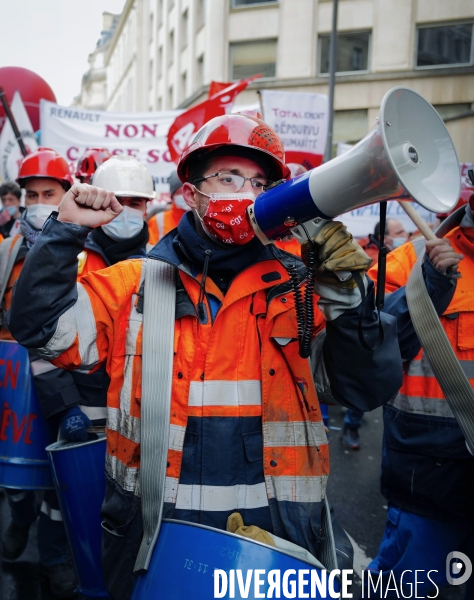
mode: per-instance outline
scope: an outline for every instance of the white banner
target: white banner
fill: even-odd
[[[311,156],[308,160],[312,163],[309,167],[321,165],[326,146],[328,129],[328,97],[324,95],[307,93],[260,90],[264,120],[273,128],[282,140],[285,148],[287,162],[295,162],[303,165],[303,155],[316,155],[320,158],[315,163]]]
[[[52,148],[67,159],[74,173],[77,161],[88,148],[106,148],[113,154],[122,154],[134,156],[147,167],[154,179],[156,192],[169,192],[167,183],[168,177],[176,166],[171,160],[167,145],[168,131],[175,118],[184,111],[143,112],[123,113],[89,110],[71,107],[64,107],[42,99],[40,106],[41,138],[42,146]]]
[[[23,158],[18,142],[15,137],[12,126],[7,118],[0,136],[0,179],[4,181],[13,181],[17,178],[19,167]],[[19,92],[15,91],[11,105],[11,109],[17,126],[19,130],[28,153],[33,152],[38,147],[32,126]]]
[[[380,221],[380,204],[377,203],[356,209],[337,217],[336,220],[341,221],[345,224],[352,235],[357,238],[363,238],[374,232],[375,225]],[[402,223],[406,231],[412,233],[417,229],[406,213],[396,201],[389,201],[387,204],[387,219],[392,218]],[[412,204],[423,219],[429,224],[435,225],[436,221],[436,214],[427,210],[414,201]]]

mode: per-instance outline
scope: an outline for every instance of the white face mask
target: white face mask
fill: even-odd
[[[124,205],[122,212],[109,223],[102,226],[103,231],[110,237],[115,240],[118,241],[129,239],[137,235],[143,229],[144,221],[143,211],[125,206]]]
[[[173,198],[173,202],[174,202],[176,207],[182,210],[187,211],[191,210],[187,203],[185,201],[183,196],[181,195],[175,195]]]
[[[41,230],[46,220],[57,207],[55,206],[45,204],[37,203],[27,208],[26,217],[27,222],[36,229]]]
[[[393,238],[392,244],[394,249],[399,247],[405,243],[406,241],[407,243],[407,238],[405,237],[395,237],[397,238]]]
[[[17,213],[18,209],[15,205],[13,205],[3,209],[2,212],[6,211],[7,212],[9,213],[12,218],[13,218],[16,213]]]

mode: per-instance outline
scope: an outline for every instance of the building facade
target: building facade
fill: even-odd
[[[231,81],[258,73],[264,75],[237,98],[239,104],[257,103],[259,88],[328,94],[329,37],[331,29],[333,0],[127,0],[104,56],[107,86],[106,110],[118,111],[147,111],[189,107],[205,99],[210,81]],[[335,99],[334,142],[354,143],[363,137],[375,123],[383,96],[391,88],[401,86],[417,91],[436,107],[450,131],[461,161],[473,162],[472,140],[474,135],[474,2],[467,0],[339,0],[338,23],[338,54]]]
[[[103,25],[100,37],[93,52],[88,55],[89,70],[83,75],[81,83],[81,90],[78,96],[74,97],[73,106],[98,110],[105,110],[107,102],[107,70],[105,66],[105,56],[112,38],[115,28],[120,19],[121,15],[103,12]]]

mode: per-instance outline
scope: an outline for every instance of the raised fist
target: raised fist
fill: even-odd
[[[59,206],[59,221],[94,228],[107,224],[122,212],[123,208],[116,198],[114,193],[89,185],[83,184],[75,184],[70,189],[63,197]]]

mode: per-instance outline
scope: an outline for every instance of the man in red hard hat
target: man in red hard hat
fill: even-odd
[[[76,176],[80,181],[82,183],[90,184],[93,176],[99,166],[102,164],[112,156],[110,152],[105,149],[93,148],[85,152],[77,162]]]
[[[13,286],[23,267],[25,257],[36,241],[47,218],[58,206],[65,192],[70,189],[73,179],[66,160],[50,148],[40,148],[23,159],[19,169],[18,184],[25,189],[26,209],[22,216],[19,234],[4,241],[0,247],[1,258],[8,256],[13,251],[17,252],[14,264],[10,272],[2,272],[0,276],[9,278],[2,302],[2,325],[0,329],[0,339],[7,340],[13,339],[5,324],[4,312],[11,306]],[[53,490],[46,490],[39,512],[38,544],[42,576],[48,579],[54,595],[61,598],[73,595],[77,584],[68,549],[68,544],[56,495]],[[89,420],[78,406],[82,398],[71,373],[53,367],[48,363],[31,355],[31,369],[44,417],[48,419],[48,424],[57,437],[58,425],[67,438],[79,423],[84,429]],[[14,560],[20,557],[27,545],[30,526],[38,516],[34,491],[6,490],[11,512],[12,520],[4,534],[2,548],[3,559]],[[1,264],[5,265],[6,261],[0,259]]]
[[[376,349],[360,351],[358,333],[359,318],[368,338],[377,339],[380,324],[373,306],[373,286],[363,272],[370,261],[341,224],[330,222],[319,241],[322,254],[355,273],[365,291],[364,300],[358,286],[330,277],[328,285],[318,279],[315,289],[320,308],[315,310],[314,328],[310,333],[311,363],[299,355],[297,319],[289,269],[304,291],[304,265],[297,257],[261,243],[251,225],[246,210],[270,183],[290,177],[280,138],[264,121],[249,115],[228,115],[214,118],[199,130],[177,165],[185,201],[191,209],[149,253],[147,261],[125,261],[102,272],[89,273],[76,287],[73,261],[82,248],[90,230],[112,221],[122,210],[113,193],[90,186],[75,185],[60,203],[59,214],[51,217],[27,260],[15,291],[30,307],[15,302],[10,313],[10,327],[17,340],[63,368],[93,369],[105,363],[112,383],[109,389],[106,472],[106,497],[103,507],[103,567],[108,590],[115,600],[129,600],[136,577],[133,572],[143,535],[141,461],[142,350],[143,312],[150,314],[142,294],[148,283],[148,265],[158,260],[176,268],[176,308],[174,328],[171,405],[163,517],[184,520],[279,543],[291,543],[323,561],[336,554],[330,537],[323,537],[329,452],[317,397],[368,411],[391,399],[401,383],[402,371],[394,318],[382,316],[385,339]],[[351,546],[340,528],[334,524],[339,568],[351,568]],[[38,266],[53,251],[56,262],[37,275]]]

